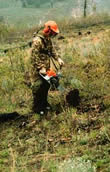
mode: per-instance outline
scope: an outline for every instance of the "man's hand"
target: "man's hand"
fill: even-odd
[[[59,66],[63,66],[64,65],[64,61],[60,58],[58,58],[58,63],[61,65]]]
[[[44,75],[46,74],[46,70],[43,66],[43,68],[41,68],[39,72]]]

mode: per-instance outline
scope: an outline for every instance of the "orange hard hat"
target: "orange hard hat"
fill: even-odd
[[[45,28],[51,27],[49,28],[56,33],[60,33],[59,32],[58,26],[55,21],[49,21],[45,23]]]

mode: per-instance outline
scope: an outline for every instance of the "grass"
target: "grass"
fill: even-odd
[[[34,114],[31,110],[32,95],[31,90],[25,83],[25,78],[24,76],[25,72],[29,70],[29,64],[27,60],[28,52],[28,48],[24,49],[14,49],[6,54],[0,54],[0,75],[1,73],[0,82],[0,131],[0,171],[6,172],[13,171],[11,172],[46,171],[50,172],[65,171],[90,171],[109,172],[110,168],[110,124],[110,117],[109,113],[110,109],[110,80],[109,82],[110,74],[109,70],[110,64],[109,56],[110,38],[110,26],[106,24],[91,26],[86,29],[83,27],[80,28],[83,35],[79,35],[79,28],[72,24],[69,25],[70,29],[68,34],[68,27],[62,23],[61,28],[64,28],[62,34],[64,35],[65,39],[56,38],[55,42],[59,45],[62,57],[65,62],[65,66],[62,70],[63,76],[61,79],[61,85],[65,90],[61,89],[61,92],[49,92],[49,101],[52,106],[52,110],[47,116],[41,117],[37,114]],[[68,93],[74,89],[78,89],[80,94],[80,104],[75,107],[69,105],[67,98]],[[30,31],[21,32],[21,34],[26,34],[23,41],[28,41],[25,37],[29,37],[34,29]],[[11,44],[1,44],[2,48],[9,47]],[[18,43],[15,42],[10,46],[22,44],[20,39]],[[91,34],[87,33],[91,28]],[[75,100],[73,96],[71,100]]]

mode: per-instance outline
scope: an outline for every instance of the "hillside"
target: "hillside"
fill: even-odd
[[[65,21],[59,22],[60,30],[63,30],[60,34],[54,41],[59,48],[58,50],[65,62],[65,65],[62,70],[61,86],[60,91],[49,91],[49,102],[52,106],[52,110],[45,116],[39,116],[38,114],[34,114],[31,110],[32,95],[31,90],[25,83],[24,77],[24,73],[29,70],[29,62],[27,59],[29,47],[24,49],[16,48],[6,53],[1,53],[0,56],[0,119],[0,172],[10,172],[8,171],[17,172],[44,172],[42,171],[49,172],[90,172],[109,172],[110,170],[110,89],[110,24],[108,19],[101,22],[93,24],[94,18],[92,21],[90,18],[86,21],[79,21],[79,23],[72,21]],[[26,30],[25,32],[21,32],[23,38],[16,40],[11,32],[14,40],[10,40],[6,34],[6,39],[1,46],[3,49],[15,46],[21,45],[22,40],[27,42],[27,38],[30,38],[35,28],[31,30]],[[79,91],[79,96],[75,96],[75,91]]]
[[[41,24],[46,21],[50,19],[57,20],[69,19],[72,17],[76,17],[83,16],[84,6],[84,1],[80,0],[67,0],[69,1],[63,0],[56,0],[54,1],[50,0],[46,1],[44,0],[40,1],[36,0],[38,1],[31,0],[33,3],[29,3],[31,2],[28,0],[7,0],[9,1],[0,0],[0,23],[2,18],[6,24],[10,24],[17,25],[17,27],[22,27],[29,28],[34,26],[35,25]],[[109,0],[104,1],[100,0],[88,0],[87,3],[87,15],[91,15],[97,13],[108,12],[109,14],[110,4]],[[24,8],[22,4],[24,2],[28,2],[29,4],[25,7]],[[35,6],[33,5],[34,3],[35,2],[41,5],[39,6]],[[94,4],[96,7],[96,11],[94,11]],[[53,2],[53,6],[51,6],[51,2]]]

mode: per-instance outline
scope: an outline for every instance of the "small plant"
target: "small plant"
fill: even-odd
[[[90,160],[86,161],[81,158],[71,158],[73,159],[66,160],[62,163],[60,164],[58,168],[58,172],[96,172],[96,168],[92,166],[91,162],[89,161]]]

